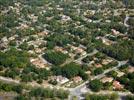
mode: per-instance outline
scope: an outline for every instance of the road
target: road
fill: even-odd
[[[116,93],[117,94],[120,96],[121,96],[134,95],[134,94],[130,93],[132,92],[128,92],[116,91],[112,91],[104,90],[103,92],[103,90],[99,92],[93,92],[91,91],[88,93],[93,94],[103,94],[104,95]]]
[[[1,76],[0,75],[0,80],[8,83],[12,83],[19,84],[20,82],[20,81],[12,79],[13,78],[9,78]]]
[[[77,96],[79,99],[80,100],[84,99],[81,95],[85,93],[90,91],[87,87],[87,85],[86,84],[90,82],[88,81],[87,81],[82,84],[74,88],[70,89],[70,93],[69,100],[73,100],[72,99],[73,96]],[[105,72],[101,74],[94,77],[92,77],[92,80],[96,79],[100,79],[106,75],[104,74],[107,74],[109,72],[117,69],[123,65],[127,63],[127,61],[118,61],[118,65],[114,67],[104,71]],[[83,90],[83,91],[82,92],[82,90]]]
[[[75,60],[73,59],[68,59],[64,64],[60,65],[63,66],[72,62],[74,62],[80,64],[81,64],[81,60],[86,57],[89,56],[91,56],[97,53],[98,52],[95,48],[93,51],[93,52],[86,54]]]
[[[91,56],[97,53],[98,52],[95,48],[93,51],[93,52],[87,54],[82,56],[79,58],[73,61],[74,62],[81,64],[81,60],[88,56]]]
[[[127,24],[128,21],[130,17],[127,15],[126,16],[124,20],[124,25],[127,29],[127,32],[124,34],[127,34],[130,26]]]
[[[87,88],[87,83],[89,83],[89,81],[87,81],[82,84],[74,88],[69,88],[68,90],[70,91],[69,100],[73,100],[72,99],[73,96],[77,96],[79,100],[85,99],[81,96],[81,95],[87,92],[91,92],[89,88]],[[91,78],[93,79],[91,80],[98,79],[99,79],[105,76],[105,74],[106,74],[111,71],[116,70],[123,65],[127,63],[127,61],[118,61],[118,65],[109,69],[105,70],[104,73],[101,74]],[[20,82],[16,80],[14,80],[10,78],[0,76],[0,80],[10,83],[13,83],[20,84]],[[80,63],[82,59],[88,56],[91,56],[97,53],[99,51],[95,50],[93,52],[85,55],[74,61],[75,62]],[[122,95],[124,95],[123,93]]]
[[[129,25],[127,23],[127,22],[129,18],[129,16],[127,14],[126,17],[124,20],[124,24],[128,29]]]

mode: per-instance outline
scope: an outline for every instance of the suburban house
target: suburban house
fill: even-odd
[[[120,82],[116,81],[113,82],[113,87],[115,90],[119,90],[123,89],[123,85],[120,84]]]
[[[59,84],[61,85],[69,81],[69,79],[60,75],[58,76],[54,76],[53,79],[55,79],[58,83]]]
[[[134,67],[133,66],[129,66],[128,68],[128,72],[131,73],[133,73],[134,71]]]
[[[105,77],[101,79],[102,83],[111,82],[113,81],[113,78],[111,77]]]
[[[77,76],[73,78],[73,81],[76,83],[78,83],[82,81],[82,78],[79,76]]]
[[[36,67],[43,68],[48,66],[48,64],[43,62],[41,59],[37,58],[36,59],[32,59],[30,60],[32,64],[36,66]]]

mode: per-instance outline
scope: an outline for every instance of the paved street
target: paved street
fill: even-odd
[[[91,91],[88,89],[86,84],[90,82],[88,81],[87,81],[82,84],[72,89],[70,89],[70,93],[69,100],[73,100],[72,99],[73,96],[77,96],[79,99],[80,100],[84,99],[80,96],[84,93],[89,92]],[[117,69],[123,65],[127,63],[127,61],[118,61],[118,65],[114,67],[104,71],[105,72],[92,78],[92,80],[97,79],[99,79],[105,76],[105,74],[107,74],[109,72]],[[83,91],[82,92],[82,90],[83,90]]]
[[[20,82],[20,81],[12,79],[13,78],[9,78],[1,76],[0,75],[0,80],[1,80],[8,83],[12,83],[19,84]]]
[[[81,60],[86,57],[89,56],[91,56],[97,53],[98,51],[96,49],[92,52],[82,56],[79,58],[75,60],[73,59],[68,59],[64,64],[60,65],[63,66],[72,62],[74,62],[80,64],[82,63]]]
[[[81,64],[81,60],[88,56],[91,56],[97,53],[98,51],[95,49],[94,51],[85,55],[84,55],[77,59],[72,62],[75,62]]]
[[[129,16],[126,16],[125,20],[124,18],[124,24],[126,27],[130,27],[129,26],[127,23],[127,22],[129,18]]]
[[[87,83],[89,83],[89,81],[87,81],[78,86],[74,88],[69,88],[68,90],[70,91],[69,100],[73,100],[72,99],[73,96],[77,96],[79,99],[80,100],[84,99],[82,96],[82,94],[89,92],[90,93],[94,93],[88,88],[87,87]],[[91,80],[98,79],[100,79],[104,77],[105,75],[106,74],[111,71],[116,70],[123,65],[127,63],[127,61],[118,61],[118,65],[109,69],[105,70],[104,73],[101,74],[91,78]],[[0,76],[0,80],[10,83],[20,84],[18,83],[21,83],[17,80],[15,80],[13,79]],[[87,56],[91,56],[97,53],[99,51],[95,50],[93,52],[83,56],[73,62],[75,62],[80,63],[82,59],[86,57]],[[121,96],[123,96],[131,93],[127,92],[119,92],[118,94]],[[103,94],[107,92],[102,91],[104,92],[100,92]],[[112,93],[110,91],[108,92],[107,93]],[[64,89],[67,90],[67,88]]]

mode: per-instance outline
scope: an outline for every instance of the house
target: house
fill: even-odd
[[[89,70],[85,72],[86,74],[90,75],[91,74],[91,70],[90,72]]]
[[[99,64],[95,64],[95,67],[98,68],[102,67],[102,65],[98,63]]]
[[[84,16],[91,16],[95,14],[95,10],[87,10],[84,12]]]
[[[4,43],[0,43],[0,50],[4,50],[8,48],[8,45]]]
[[[114,42],[104,37],[101,37],[99,36],[95,38],[98,40],[102,40],[102,44],[103,43],[106,45],[110,45],[114,43]]]
[[[81,47],[76,47],[72,45],[69,45],[72,51],[75,51],[76,54],[86,55],[87,52]]]
[[[35,52],[38,53],[42,53],[42,49],[38,48],[35,48]]]
[[[19,22],[20,26],[16,27],[16,29],[26,29],[30,27],[25,23],[20,23]]]
[[[49,34],[48,31],[45,31],[37,33],[39,36],[45,36]]]
[[[128,72],[131,73],[133,73],[134,71],[134,67],[133,66],[129,66],[128,68]]]
[[[73,81],[76,83],[78,83],[82,81],[82,78],[79,76],[77,76],[73,78]]]
[[[120,32],[115,30],[116,29],[111,29],[113,35],[117,36],[121,33]]]
[[[105,77],[101,79],[102,83],[111,82],[113,81],[113,78],[111,77]]]
[[[102,38],[103,43],[106,45],[111,45],[112,43],[113,42],[105,38]]]
[[[29,50],[28,53],[32,54],[36,53],[32,50]]]
[[[5,43],[9,42],[7,38],[8,37],[4,37],[0,40],[4,43]]]
[[[112,59],[103,59],[102,62],[103,65],[106,65],[113,61]]]
[[[74,58],[76,56],[74,55],[76,54],[72,53],[67,54],[70,56],[68,57]]]
[[[126,37],[126,35],[121,33],[118,31],[114,29],[111,29],[113,35],[117,36],[121,36]]]
[[[118,70],[116,71],[117,73],[117,77],[120,77],[124,75],[125,73]]]
[[[43,68],[48,66],[48,64],[43,62],[40,58],[35,58],[37,59],[32,59],[30,60],[32,64],[36,66],[36,67]]]
[[[69,81],[69,79],[60,75],[59,76],[55,76],[53,77],[58,83],[62,85],[63,84]]]
[[[61,17],[62,21],[68,21],[72,19],[68,16],[64,15],[61,16],[62,18]]]
[[[27,16],[31,19],[32,19],[33,22],[36,22],[38,18],[38,16],[33,15],[35,14],[30,14]]]
[[[55,45],[54,50],[59,51],[65,54],[67,54],[69,52],[63,49],[65,48],[57,46],[56,46]]]
[[[120,82],[116,81],[113,82],[113,87],[115,90],[119,90],[123,89],[123,85],[120,84]]]
[[[46,17],[46,18],[48,21],[53,19],[53,15],[52,17]]]
[[[57,10],[62,11],[63,11],[63,8],[58,7]]]
[[[14,38],[16,37],[12,36],[7,39],[10,41],[12,41],[16,39]]]

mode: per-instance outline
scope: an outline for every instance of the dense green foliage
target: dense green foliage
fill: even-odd
[[[134,100],[134,96],[129,96],[129,95],[125,97],[125,100]]]
[[[19,51],[14,48],[13,48],[8,51],[4,53],[2,52],[0,52],[0,64],[1,66],[13,68],[13,67],[16,68],[16,67],[21,68],[27,67],[30,63],[29,62],[29,57],[28,59],[29,56],[27,52],[23,51]]]
[[[125,85],[125,88],[129,90],[133,93],[134,93],[134,84],[133,86],[134,82],[134,71],[133,73],[129,73],[121,77],[117,78],[118,82],[119,80],[121,84]]]
[[[69,95],[68,91],[58,90],[52,90],[48,89],[36,88],[37,89],[32,89],[29,94],[31,97],[39,97],[50,98],[57,97],[61,99],[69,98],[68,97],[68,93]]]
[[[15,92],[21,94],[23,89],[24,88],[20,85],[8,84],[0,82],[0,90],[3,91],[1,90],[8,92],[14,91]]]
[[[95,49],[99,50],[100,53],[92,57],[88,56],[82,60],[86,65],[96,57],[95,63],[101,63],[102,59],[107,55],[116,59],[120,61],[124,60],[128,60],[130,64],[134,65],[134,25],[133,12],[134,4],[134,0],[107,0],[105,3],[105,0],[0,0],[0,10],[1,8],[0,20],[0,75],[11,78],[19,80],[23,82],[30,82],[35,81],[40,84],[45,80],[46,80],[52,75],[61,75],[70,79],[76,76],[80,76],[83,80],[87,80],[89,78],[85,72],[90,70],[95,75],[101,74],[104,70],[117,65],[117,63],[111,63],[103,66],[103,68],[99,68],[91,70],[89,67],[75,64],[76,63],[72,63],[65,65],[64,64],[69,56],[60,52],[53,51],[54,47],[58,46],[62,47],[68,51],[71,56],[71,52],[72,53],[76,54],[74,58],[76,59],[80,57],[80,54],[69,50],[68,44],[78,46],[84,45],[85,49],[84,50],[88,53],[92,52]],[[38,49],[45,50],[53,50],[49,52],[47,52],[43,55],[44,59],[53,64],[52,69],[48,70],[44,68],[38,68],[30,63],[29,58],[32,56],[27,53],[27,51],[31,53],[34,52],[36,57],[37,57],[39,53],[37,53]],[[117,77],[117,73],[114,71],[110,71],[107,75],[116,79],[128,89],[132,92],[134,92],[134,85],[133,73],[125,75],[119,78]],[[40,89],[33,89],[30,93],[31,96],[37,96],[50,97],[57,94],[52,92],[52,91]],[[89,85],[93,91],[99,91],[102,87],[102,83],[98,80],[93,80],[90,85]],[[105,45],[104,41],[96,39],[99,37],[106,38],[113,43],[110,45]],[[130,17],[127,23],[131,27],[127,28],[124,24],[124,20],[127,15],[131,16],[132,13],[132,17]],[[64,96],[61,92],[59,98],[63,99],[68,95]],[[37,34],[45,31],[49,34],[43,35]],[[111,29],[114,29],[120,33],[114,34]],[[12,90],[11,86],[7,86],[6,90]],[[16,99],[25,99],[23,95]],[[17,35],[13,41],[10,37],[15,36],[13,35]],[[52,84],[57,84],[56,81],[49,82]],[[94,99],[105,99],[102,97],[97,97]],[[32,45],[29,43],[35,43],[33,42],[38,42]],[[94,100],[92,95],[90,99]],[[36,36],[33,39],[32,36]],[[39,43],[43,41],[43,44]]]
[[[68,57],[69,56],[60,52],[55,52],[51,51],[46,53],[42,56],[47,60],[47,61],[55,65],[59,65],[63,63],[64,63],[64,62]]]
[[[69,93],[68,91],[60,90],[53,90],[45,88],[35,88],[37,87],[31,88],[26,87],[28,88],[26,88],[21,85],[9,84],[0,82],[0,90],[2,91],[9,92],[13,92],[11,91],[18,93],[18,96],[14,99],[21,100],[21,99],[24,100],[22,99],[27,100],[28,98],[31,99],[34,97],[37,98],[39,97],[42,98],[53,98],[58,97],[56,98],[64,99],[68,98]],[[24,89],[25,91],[25,92],[23,91]]]
[[[109,56],[113,57],[119,60],[122,60],[133,59],[134,51],[133,53],[134,49],[133,47],[134,45],[134,41],[133,40],[129,40],[127,41],[119,41],[119,43],[118,44],[114,44],[110,46],[100,45],[98,45],[97,49],[104,53],[105,53]],[[133,60],[130,61],[133,63]]]
[[[87,73],[86,75],[83,69],[82,70],[80,66],[74,63],[69,63],[71,64],[68,64],[62,67],[54,67],[51,69],[53,73],[53,74],[58,75],[62,75],[70,79],[71,78],[72,78],[79,75],[80,76],[85,80],[89,79],[88,78]]]
[[[118,74],[116,71],[109,71],[111,72],[107,73],[107,76],[111,77],[116,78]]]
[[[91,90],[97,92],[101,90],[103,86],[102,82],[101,81],[96,79],[97,80],[91,80],[93,81],[89,82],[89,88],[91,88]]]
[[[85,99],[86,100],[117,100],[118,99],[118,95],[117,94],[103,95],[90,94],[86,94]]]
[[[98,68],[94,70],[94,73],[95,75],[102,74],[104,70],[102,69],[104,68]]]
[[[49,47],[51,42],[51,46],[53,43],[55,47],[55,45],[61,46],[64,46],[72,42],[72,38],[68,35],[60,34],[56,34],[56,33],[52,35],[46,38],[46,39],[48,42],[47,46]]]

